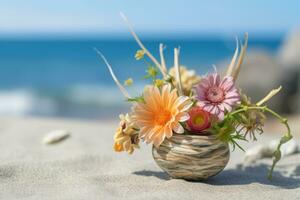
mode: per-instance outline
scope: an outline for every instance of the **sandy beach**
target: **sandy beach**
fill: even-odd
[[[239,149],[232,153],[229,164],[222,173],[205,182],[189,182],[182,180],[169,179],[167,175],[157,167],[151,155],[151,146],[142,145],[141,150],[129,156],[125,153],[115,153],[112,149],[112,137],[118,122],[110,121],[82,121],[59,119],[20,118],[2,118],[0,120],[0,199],[215,199],[265,199],[300,199],[300,154],[292,155],[281,160],[275,170],[273,181],[267,180],[266,175],[272,160],[263,160],[252,166],[242,167],[243,153]],[[64,129],[72,132],[71,137],[56,145],[42,145],[42,140],[46,133],[57,129]],[[279,135],[267,133],[260,137],[260,142],[265,142]],[[298,127],[296,118],[291,121],[293,129]],[[245,148],[252,147],[256,143],[248,143]],[[273,125],[268,126],[274,129]],[[299,139],[299,134],[295,137]]]
[[[17,1],[0,1],[0,200],[157,200],[300,200],[300,1],[202,1],[192,0],[187,3],[183,1],[77,1],[71,0]],[[198,181],[187,181],[176,177]]]

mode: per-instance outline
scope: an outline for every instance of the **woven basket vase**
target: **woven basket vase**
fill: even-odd
[[[166,138],[162,144],[157,148],[153,145],[152,154],[154,159],[160,168],[170,175],[170,177],[179,179],[183,179],[193,181],[198,181],[207,179],[217,174],[223,170],[227,164],[229,160],[230,153],[229,149],[228,144],[218,140],[215,136],[211,135],[185,135],[173,134],[173,136],[169,139]]]

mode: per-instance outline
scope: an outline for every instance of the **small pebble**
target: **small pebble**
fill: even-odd
[[[55,130],[53,131],[52,131],[48,133],[47,133],[43,139],[43,143],[48,145],[51,144],[55,144],[63,141],[70,137],[70,132],[65,130]]]

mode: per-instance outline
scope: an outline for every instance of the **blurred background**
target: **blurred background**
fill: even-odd
[[[181,47],[181,64],[194,69],[199,73],[205,73],[213,70],[215,64],[220,71],[227,66],[235,49],[235,37],[242,39],[244,32],[249,32],[249,48],[238,83],[256,101],[274,88],[283,85],[284,89],[280,95],[273,99],[271,106],[283,113],[296,114],[300,112],[299,106],[300,102],[299,90],[300,82],[300,1],[264,0],[241,1],[235,0],[220,1],[214,0],[206,1],[192,0],[188,1],[170,0],[161,1],[157,0],[148,1],[120,0],[109,1],[99,0],[46,0],[42,1],[34,0],[20,1],[0,1],[0,116],[33,116],[82,118],[86,119],[115,118],[119,112],[128,111],[128,106],[112,80],[105,65],[97,58],[94,48],[101,50],[113,67],[118,78],[123,81],[130,77],[135,81],[130,90],[137,94],[146,82],[143,78],[146,68],[145,63],[135,60],[134,55],[139,48],[131,36],[118,12],[123,11],[131,22],[145,45],[154,55],[158,56],[158,46],[160,42],[166,44],[167,66],[173,66],[173,47]]]

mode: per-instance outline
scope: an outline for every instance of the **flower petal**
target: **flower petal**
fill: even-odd
[[[167,138],[168,138],[172,137],[173,133],[172,128],[170,126],[166,126],[164,131]]]
[[[183,134],[184,132],[184,128],[182,127],[180,123],[174,123],[172,128],[174,132],[175,132],[179,134]]]
[[[218,117],[219,120],[223,120],[224,118],[224,112],[220,112],[217,117]]]
[[[214,75],[213,73],[214,81],[214,85],[219,86],[221,81],[220,79],[220,75],[216,73]]]
[[[189,97],[185,96],[181,96],[177,98],[175,102],[174,107],[178,107],[182,105],[184,103],[189,100]]]
[[[220,85],[220,86],[223,90],[227,91],[231,90],[234,86],[234,82],[232,77],[230,76],[225,76]]]
[[[215,84],[215,79],[213,75],[209,75],[208,78],[208,79],[210,86],[214,86]]]
[[[208,89],[210,86],[210,84],[207,78],[203,78],[203,80],[202,78],[199,84],[198,83],[199,87],[205,88],[203,89]]]
[[[232,107],[228,104],[226,103],[221,104],[225,107],[226,111],[231,112],[232,111]]]
[[[187,121],[190,117],[188,113],[180,113],[178,116],[179,119],[178,120],[179,122],[183,122]]]
[[[163,134],[156,134],[154,138],[153,139],[153,143],[155,147],[159,147],[164,140],[166,135],[164,134],[166,133],[161,133]]]

